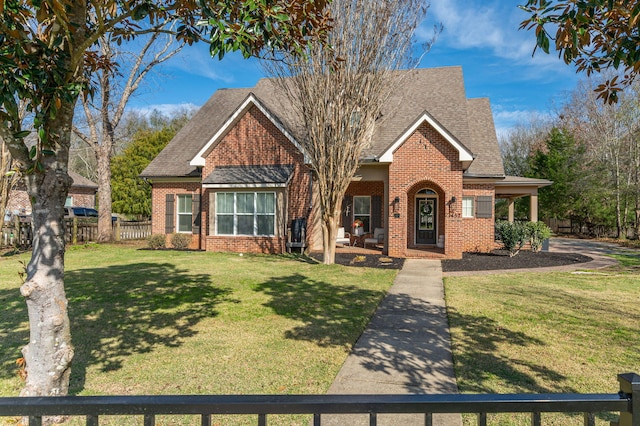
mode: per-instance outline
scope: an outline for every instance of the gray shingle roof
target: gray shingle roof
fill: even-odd
[[[98,185],[90,180],[72,171],[68,171],[69,176],[73,179],[72,187],[84,188],[88,188],[96,190],[98,189]]]
[[[464,146],[474,154],[475,158],[466,174],[477,176],[492,176],[504,174],[492,117],[488,99],[467,99],[461,67],[436,68],[399,71],[396,78],[400,79],[395,92],[388,100],[376,125],[371,145],[363,151],[363,158],[379,157],[426,111]],[[218,90],[141,174],[145,177],[176,177],[193,175],[197,170],[188,164],[241,105],[250,93],[254,94],[295,138],[301,138],[300,123],[294,115],[291,105],[271,79],[261,79],[254,88]]]
[[[235,185],[254,184],[284,184],[288,182],[294,170],[294,165],[273,165],[271,166],[218,166],[203,180],[203,184]]]

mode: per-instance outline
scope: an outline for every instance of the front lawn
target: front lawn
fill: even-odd
[[[445,278],[445,287],[457,380],[462,393],[618,393],[617,373],[640,372],[640,278],[637,274],[613,271],[592,274],[540,273],[490,275]],[[492,415],[490,424],[510,425],[515,424],[531,424],[528,416]],[[569,418],[562,415],[543,415],[543,424],[582,424],[582,417]],[[613,416],[602,414],[598,416],[598,424],[608,425]]]
[[[320,265],[287,256],[261,256],[192,252],[140,250],[126,245],[93,245],[69,247],[66,258],[66,283],[75,355],[71,380],[71,393],[79,395],[153,394],[321,394],[326,392],[349,352],[391,284],[397,271]],[[0,257],[0,342],[0,396],[16,396],[21,387],[15,362],[28,338],[26,306],[19,293],[21,261],[28,261],[28,255]],[[306,418],[288,419],[283,424],[306,423]],[[180,418],[167,418],[163,424],[182,424]],[[223,418],[223,424],[233,424],[231,420]]]

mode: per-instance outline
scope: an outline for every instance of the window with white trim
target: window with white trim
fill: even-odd
[[[371,231],[370,227],[371,217],[371,196],[353,196],[354,214],[354,225],[356,222],[360,223],[365,234]]]
[[[192,233],[192,195],[177,195],[177,219],[178,217],[177,226],[177,233]]]
[[[474,210],[475,198],[473,197],[463,197],[462,200],[462,217],[465,218],[473,218],[474,216]]]
[[[73,200],[73,196],[67,196],[66,198],[64,207],[72,207],[74,205]]]
[[[238,235],[261,236],[270,236],[275,235],[276,197],[274,192],[221,192],[216,194],[216,235]]]

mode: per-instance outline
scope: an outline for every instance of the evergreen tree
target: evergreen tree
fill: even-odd
[[[151,185],[138,176],[169,142],[178,130],[171,126],[158,130],[141,130],[134,135],[132,143],[119,155],[113,158],[111,167],[112,177],[112,191],[113,211],[119,213],[140,218],[151,216]]]
[[[580,205],[585,193],[585,183],[586,175],[584,171],[585,151],[581,145],[577,144],[572,135],[558,128],[552,128],[542,148],[536,150],[530,160],[530,172],[529,177],[547,179],[553,181],[552,185],[540,189],[539,193],[540,211],[540,217],[545,218],[569,219],[577,214],[576,206]]]

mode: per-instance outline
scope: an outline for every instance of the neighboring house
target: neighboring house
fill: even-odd
[[[459,258],[464,251],[488,251],[494,248],[494,199],[531,196],[531,220],[537,220],[537,189],[551,182],[505,176],[488,99],[466,99],[461,67],[448,67],[397,72],[402,82],[386,104],[376,126],[371,145],[363,153],[360,166],[344,197],[341,218],[342,225],[349,233],[355,220],[362,222],[365,233],[373,233],[375,228],[385,228],[383,253],[399,257],[429,256]],[[289,102],[271,79],[261,79],[254,88],[218,90],[191,120],[141,174],[152,183],[152,212],[153,234],[192,233],[192,247],[213,251],[261,252],[278,253],[284,252],[292,220],[306,218],[308,247],[321,250],[321,231],[313,195],[316,189],[299,141],[303,134]]]
[[[65,206],[72,206],[95,207],[96,193],[98,189],[97,185],[88,179],[74,172],[69,171],[69,176],[74,180],[68,194]],[[7,212],[12,215],[31,215],[31,204],[27,193],[23,183],[20,181],[15,189],[10,192],[9,201],[7,207]]]

